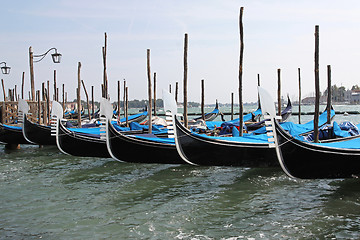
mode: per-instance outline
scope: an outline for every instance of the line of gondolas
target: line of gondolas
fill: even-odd
[[[218,116],[222,116],[217,103],[215,108],[212,112],[204,114],[204,80],[201,81],[202,96],[201,116],[189,120],[187,106],[187,68],[188,34],[185,34],[184,43],[183,114],[178,114],[177,88],[174,96],[171,91],[163,90],[163,98],[165,118],[156,117],[156,72],[152,82],[150,64],[150,49],[147,49],[147,77],[148,93],[147,110],[135,115],[128,116],[128,88],[124,80],[124,105],[120,106],[120,84],[118,80],[118,100],[114,107],[110,102],[106,69],[107,36],[105,32],[105,45],[102,49],[104,69],[100,107],[99,111],[94,111],[94,93],[92,85],[92,111],[90,111],[88,95],[84,83],[80,77],[81,63],[78,64],[77,110],[65,110],[64,83],[62,105],[59,101],[59,91],[56,85],[56,71],[54,71],[54,100],[50,102],[49,89],[49,81],[42,84],[42,101],[39,89],[35,95],[33,67],[33,58],[43,59],[52,50],[56,51],[52,55],[54,63],[59,63],[61,56],[54,47],[41,55],[33,55],[32,48],[29,49],[30,63],[31,93],[28,100],[24,100],[23,88],[24,82],[24,72],[23,77],[21,96],[17,97],[16,90],[9,91],[9,102],[6,96],[3,83],[4,100],[1,104],[0,142],[8,147],[19,146],[19,144],[56,145],[62,153],[82,157],[91,157],[112,158],[121,162],[140,163],[184,164],[209,166],[268,167],[280,167],[289,177],[302,178],[338,178],[357,177],[360,173],[360,137],[357,126],[350,123],[340,123],[332,122],[335,112],[331,105],[331,69],[328,65],[328,103],[323,113],[319,115],[319,78],[318,63],[319,59],[318,26],[315,27],[315,75],[316,101],[314,120],[300,125],[301,110],[299,104],[299,124],[287,121],[292,113],[292,106],[289,96],[286,108],[281,109],[281,92],[280,69],[278,69],[278,92],[277,111],[273,100],[268,92],[260,86],[260,78],[258,74],[259,108],[245,115],[242,102],[243,40],[243,8],[240,8],[239,24],[240,36],[239,85],[239,117],[228,121],[214,121]],[[87,112],[81,105],[80,92],[82,86],[87,99]],[[5,65],[1,70],[9,72],[10,68]],[[301,91],[300,82],[300,68],[299,70],[299,96]]]

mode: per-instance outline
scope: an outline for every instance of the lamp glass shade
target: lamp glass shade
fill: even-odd
[[[62,54],[61,56],[61,54],[56,52],[57,53],[52,54],[52,59],[54,63],[60,63],[61,59]]]
[[[10,72],[11,67],[5,66],[1,67],[1,70],[3,74],[9,74]]]

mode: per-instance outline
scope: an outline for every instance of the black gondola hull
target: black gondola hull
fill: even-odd
[[[250,143],[226,141],[208,138],[192,134],[175,118],[177,144],[179,153],[190,162],[197,165],[216,166],[230,166],[253,167],[266,167],[279,166],[276,156],[275,149],[271,149],[267,143]]]
[[[42,125],[33,123],[29,121],[26,116],[24,116],[23,133],[26,139],[35,144],[42,145],[56,145],[56,137],[52,136],[51,135],[51,127],[49,126]]]
[[[58,148],[62,151],[66,153],[74,156],[87,157],[94,157],[109,158],[111,157],[107,150],[106,141],[102,139],[94,137],[86,136],[73,132],[67,129],[60,123],[58,123],[58,131],[57,142]]]
[[[125,135],[119,133],[109,122],[107,125],[108,138],[107,136],[108,146],[109,150],[114,158],[118,160],[126,162],[141,163],[150,163],[173,164],[180,164],[185,163],[180,157],[177,152],[175,145],[148,141],[144,139],[140,139]]]
[[[24,137],[22,131],[22,130],[15,129],[11,129],[5,128],[3,124],[0,123],[0,142],[4,144],[30,144]]]
[[[275,126],[277,134],[277,145],[279,152],[278,156],[280,163],[282,163],[284,171],[289,175],[293,177],[305,179],[340,178],[349,178],[357,176],[360,176],[360,150],[354,149],[349,149],[333,148],[300,141],[295,139],[283,130],[276,121]]]

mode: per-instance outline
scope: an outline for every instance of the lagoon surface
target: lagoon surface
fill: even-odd
[[[56,147],[43,147],[22,145],[20,150],[7,150],[0,144],[0,239],[233,239],[360,239],[360,179],[308,180],[289,179],[280,168],[201,167],[184,165],[136,164],[123,163],[110,159],[74,157],[62,154]],[[355,124],[360,122],[360,116],[355,115],[336,116],[336,121],[352,120]],[[344,109],[359,110],[359,106],[334,106],[335,110],[340,111]],[[311,120],[311,116],[302,116],[302,121]],[[297,123],[298,116],[292,116],[290,120]],[[294,112],[298,111],[294,105]]]

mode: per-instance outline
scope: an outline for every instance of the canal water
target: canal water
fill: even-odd
[[[185,165],[133,164],[117,162],[111,159],[73,157],[62,154],[54,147],[22,146],[20,150],[9,151],[0,145],[0,239],[232,239],[360,239],[360,179],[308,180],[290,179],[278,168],[198,167]],[[337,116],[336,121],[350,120],[359,123],[360,116]],[[289,119],[297,123],[297,115]],[[334,107],[340,111],[343,106]],[[308,116],[303,116],[302,120],[307,120]]]

